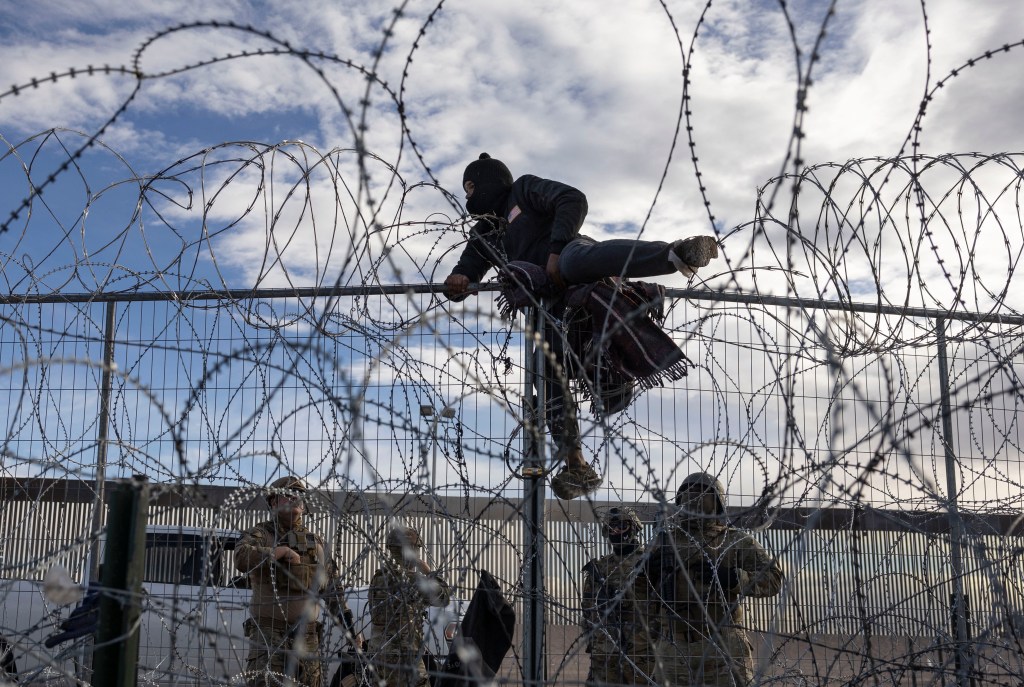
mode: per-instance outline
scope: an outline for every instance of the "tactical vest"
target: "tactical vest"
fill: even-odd
[[[274,561],[274,572],[278,593],[303,594],[311,591],[318,592],[321,585],[322,566],[318,554],[318,542],[316,536],[308,530],[290,530],[280,537],[274,546],[286,546],[297,552],[302,559],[297,563],[288,563],[281,560]]]
[[[418,590],[415,576],[407,569],[394,565],[387,565],[376,572],[371,582],[369,603],[374,636],[394,649],[403,648],[417,650],[423,639],[423,623],[428,605]]]
[[[635,651],[645,652],[649,650],[650,637],[656,623],[657,611],[649,597],[649,583],[642,565],[642,552],[636,552],[625,556],[611,555],[590,562],[586,569],[594,585],[593,612],[595,621],[601,626],[590,639],[591,652],[597,654],[620,654],[633,655]]]
[[[726,530],[711,542],[703,541],[699,535],[682,530],[673,532],[675,568],[666,581],[672,584],[670,610],[670,626],[675,636],[701,635],[710,636],[712,625],[721,630],[742,621],[742,608],[736,605],[737,593],[731,590],[723,590],[719,584],[710,581],[704,582],[694,579],[690,572],[693,567],[708,563],[724,568],[737,566],[736,537],[731,530]]]

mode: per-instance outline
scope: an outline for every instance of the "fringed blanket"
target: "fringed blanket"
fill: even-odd
[[[572,377],[582,382],[584,396],[591,399],[594,413],[604,415],[620,412],[632,401],[635,386],[646,389],[685,377],[692,363],[660,326],[663,321],[664,286],[647,282],[623,282],[616,285],[603,281],[570,287],[559,300],[560,315],[567,344],[566,367]],[[499,274],[500,291],[498,303],[501,316],[511,320],[519,311],[558,294],[543,267],[528,262],[514,261],[504,265]]]

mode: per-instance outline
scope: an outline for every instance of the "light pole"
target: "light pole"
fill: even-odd
[[[439,422],[443,419],[448,420],[453,419],[456,415],[455,409],[449,406],[445,406],[438,415],[432,405],[420,405],[420,415],[425,418],[431,418],[428,433],[432,446],[432,462],[430,472],[430,486],[431,494],[435,494],[437,486],[437,452],[438,446],[437,431]],[[424,445],[422,451],[421,456],[425,465],[426,459],[426,446]]]
[[[437,430],[441,420],[449,420],[457,416],[454,408],[446,405],[438,414],[432,405],[420,405],[420,415],[424,418],[430,418],[428,430],[429,439],[432,445],[432,460],[429,472],[430,503],[432,535],[431,540],[434,546],[439,546],[439,522],[437,517],[437,502],[439,498],[437,490],[438,471],[437,467],[438,445]],[[426,470],[427,446],[423,443],[421,451],[421,459]]]

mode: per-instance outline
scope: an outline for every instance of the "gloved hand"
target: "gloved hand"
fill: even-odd
[[[711,585],[717,582],[726,590],[732,590],[739,586],[739,570],[733,567],[715,565],[707,559],[703,559],[699,562],[690,565],[689,570],[691,579],[700,582],[705,585]]]
[[[730,567],[718,567],[718,574],[719,580],[721,583],[724,590],[734,590],[738,588],[740,584],[740,568]]]

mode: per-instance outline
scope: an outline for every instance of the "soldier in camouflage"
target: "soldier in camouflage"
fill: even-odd
[[[676,498],[679,509],[657,541],[649,566],[652,581],[658,589],[662,604],[662,632],[656,646],[657,661],[656,674],[658,684],[664,687],[744,687],[753,681],[753,653],[745,625],[742,598],[774,596],[781,591],[783,573],[777,563],[750,535],[725,524],[726,508],[724,489],[718,480],[706,473],[696,473],[687,477],[680,486]]]
[[[347,607],[335,562],[326,552],[322,539],[305,527],[303,520],[306,485],[300,478],[290,476],[278,479],[269,485],[268,503],[274,515],[273,519],[259,524],[244,533],[235,550],[235,565],[240,572],[247,574],[252,591],[250,618],[245,624],[246,636],[251,640],[246,669],[246,683],[249,687],[322,686],[322,668],[319,654],[322,626],[318,619],[320,600],[326,602],[328,610],[351,633],[353,616]],[[349,636],[355,645],[361,645],[361,638]]]
[[[584,578],[581,597],[582,621],[591,663],[586,685],[602,687],[606,685],[652,685],[655,661],[653,640],[656,635],[657,608],[654,604],[655,592],[650,585],[640,540],[642,523],[633,508],[612,507],[604,517],[602,529],[612,548],[612,553],[590,561],[583,569]]]
[[[373,629],[369,642],[369,649],[375,671],[374,684],[389,687],[429,687],[429,681],[423,659],[424,643],[423,626],[428,606],[446,606],[450,601],[450,590],[446,582],[433,572],[421,557],[422,541],[417,529],[397,525],[390,530],[386,542],[389,556],[372,578],[369,593],[369,606]]]

